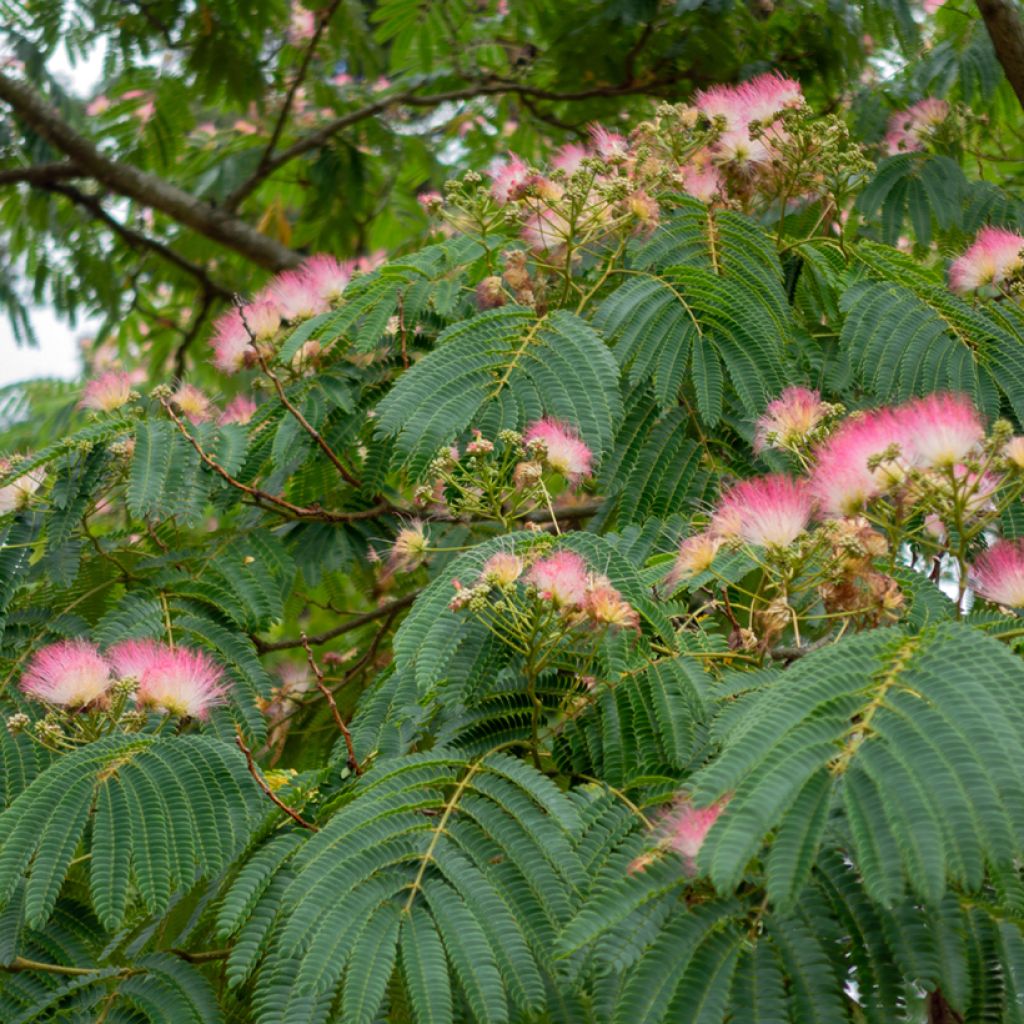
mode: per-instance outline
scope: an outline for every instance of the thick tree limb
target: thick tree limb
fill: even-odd
[[[1022,107],[1024,107],[1024,30],[1017,4],[1011,0],[976,0],[976,4],[992,41],[997,57]]]
[[[71,185],[50,182],[41,186],[48,191],[63,195],[79,206],[87,210],[98,220],[105,224],[116,234],[127,242],[132,248],[152,251],[165,260],[198,280],[206,294],[228,300],[232,299],[233,293],[210,278],[204,268],[185,259],[161,241],[149,237],[119,222],[106,211],[97,197],[86,194]]]
[[[112,191],[150,206],[200,234],[239,253],[256,264],[275,271],[296,265],[303,259],[299,254],[265,235],[224,209],[217,208],[154,175],[106,156],[96,145],[65,122],[56,109],[27,84],[0,72],[0,96],[28,126],[65,155],[84,172]]]

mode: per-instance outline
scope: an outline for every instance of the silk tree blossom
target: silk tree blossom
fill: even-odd
[[[550,468],[564,476],[571,484],[576,485],[584,478],[591,475],[592,452],[573,429],[558,421],[550,418],[542,418],[528,427],[523,439],[527,446],[536,441],[543,442],[545,454],[542,459]]]
[[[661,844],[676,851],[684,861],[688,872],[695,873],[697,868],[697,859],[706,837],[728,803],[728,797],[724,798],[705,808],[697,808],[689,796],[681,798],[666,814],[659,825],[662,835]]]
[[[213,352],[213,364],[220,371],[226,373],[234,373],[242,368],[251,349],[251,339],[246,327],[248,311],[244,322],[241,311],[237,308],[232,308],[221,315],[214,323],[214,332],[210,342]],[[253,303],[263,308],[266,302]]]
[[[283,319],[294,322],[308,319],[326,311],[328,306],[311,277],[301,269],[283,271],[272,280],[262,298],[267,298],[275,302],[279,313]]]
[[[1010,439],[1003,448],[1003,455],[1012,465],[1018,469],[1024,469],[1024,436],[1015,436]]]
[[[265,298],[253,301],[242,309],[242,317],[247,336],[251,334],[255,340],[260,342],[272,340],[280,330],[281,322],[280,314],[275,303]]]
[[[569,143],[562,146],[551,160],[552,166],[570,176],[581,169],[584,160],[591,156],[586,146],[576,143]]]
[[[156,640],[143,638],[124,640],[111,647],[107,652],[107,658],[114,672],[119,679],[131,679],[139,681],[150,666],[159,662],[168,648]]]
[[[541,599],[550,602],[557,608],[574,608],[582,605],[586,596],[588,579],[585,562],[579,554],[563,549],[535,563],[526,577],[528,582],[535,586]]]
[[[950,287],[957,292],[966,292],[988,285],[998,285],[1020,271],[1024,265],[1022,254],[1024,247],[1024,236],[1002,228],[988,226],[981,229],[972,245],[950,266],[949,277]]]
[[[1012,541],[1006,540],[998,541],[979,555],[969,573],[969,583],[978,594],[987,600],[1006,607],[1024,608],[1024,538]]]
[[[388,575],[401,571],[408,571],[420,564],[426,556],[429,546],[429,541],[424,524],[415,520],[398,532],[389,556],[386,570]]]
[[[758,419],[752,449],[758,454],[768,447],[782,448],[807,439],[829,411],[829,405],[822,402],[818,391],[800,387],[791,387],[784,390],[778,398],[769,403],[764,414]]]
[[[916,464],[932,467],[949,467],[961,462],[979,446],[985,435],[985,428],[977,411],[968,396],[948,393],[935,393],[909,402],[896,408],[894,414],[898,421],[900,434],[907,448],[906,456]]]
[[[252,399],[244,395],[238,395],[228,403],[218,420],[219,425],[239,424],[244,425],[249,423],[256,411],[257,405]]]
[[[884,140],[887,153],[891,155],[902,152],[910,152],[922,150],[930,134],[949,117],[950,109],[948,102],[934,97],[930,97],[917,102],[907,109],[894,113],[889,120],[887,133]]]
[[[523,223],[521,234],[531,249],[536,253],[558,252],[564,248],[573,233],[572,226],[563,214],[549,207],[546,207],[529,216]]]
[[[588,131],[596,154],[603,160],[610,163],[624,161],[629,155],[629,146],[625,137],[620,134],[609,130],[599,124],[594,124],[589,127]]]
[[[498,552],[487,559],[482,568],[481,579],[489,584],[504,588],[509,587],[519,579],[524,570],[524,565],[521,559],[512,552]]]
[[[679,171],[679,178],[682,188],[690,195],[706,203],[710,202],[725,192],[725,181],[719,169],[714,164],[708,163],[706,165],[692,164],[682,166]]]
[[[182,383],[174,394],[173,399],[174,403],[190,422],[196,425],[211,419],[211,401],[201,389],[192,384]]]
[[[816,453],[816,463],[811,480],[811,488],[820,510],[827,517],[841,517],[859,512],[866,503],[881,494],[898,481],[901,471],[899,461],[886,460],[875,466],[874,461],[895,446],[901,453],[906,446],[901,426],[890,408],[881,408],[868,413],[849,417]]]
[[[771,474],[766,476],[747,480],[733,486],[721,499],[712,521],[712,530],[717,536],[725,538],[737,537],[752,545],[786,547],[792,543],[807,529],[815,505],[807,481],[779,474]]]
[[[683,539],[679,546],[676,558],[672,568],[665,581],[665,586],[672,591],[677,584],[686,578],[700,574],[710,568],[724,539],[708,530]]]
[[[584,612],[595,624],[622,628],[639,629],[639,614],[622,596],[606,577],[594,575],[588,579],[583,605]]]
[[[210,657],[201,651],[180,647],[172,648],[162,645],[157,654],[143,670],[135,697],[140,707],[151,708],[164,713],[203,720],[208,717],[210,709],[226,702],[227,689],[222,683],[223,673]]]
[[[352,277],[354,267],[351,261],[340,261],[328,254],[317,254],[307,259],[300,268],[310,283],[316,295],[326,304],[331,304],[340,298]]]
[[[22,676],[20,686],[27,696],[54,705],[73,708],[86,706],[102,699],[113,682],[109,666],[93,643],[83,640],[65,640],[44,647],[36,652]]]
[[[9,483],[0,487],[0,515],[25,508],[45,480],[45,471],[41,468],[29,470]],[[16,464],[10,459],[0,457],[0,477],[6,476],[16,468]]]
[[[490,193],[499,206],[504,206],[514,200],[522,197],[533,176],[530,166],[517,155],[510,153],[507,159],[494,165],[489,173],[492,179]]]
[[[1002,483],[1002,479],[999,475],[987,472],[978,472],[961,463],[953,467],[954,484],[950,487],[944,480],[940,486],[940,490],[949,490],[951,498],[953,486],[959,495],[965,512],[971,516],[993,509],[996,495]]]
[[[132,378],[128,373],[116,370],[110,370],[91,380],[85,386],[83,395],[78,407],[100,412],[110,412],[122,407],[132,398]]]

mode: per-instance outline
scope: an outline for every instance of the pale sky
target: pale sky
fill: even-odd
[[[40,377],[76,378],[81,370],[81,362],[76,338],[90,333],[90,323],[82,320],[75,329],[57,318],[52,309],[45,307],[32,310],[32,320],[39,343],[39,348],[17,347],[7,318],[0,312],[0,386]],[[102,52],[96,49],[85,61],[72,66],[66,53],[61,47],[47,64],[54,75],[62,78],[69,91],[85,97],[92,92],[101,74]]]

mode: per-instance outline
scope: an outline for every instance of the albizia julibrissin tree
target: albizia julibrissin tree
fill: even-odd
[[[516,155],[423,198],[436,241],[390,263],[317,254],[238,298],[204,337],[208,379],[143,382],[128,364],[96,372],[60,435],[7,458],[0,479],[3,753],[0,825],[0,1016],[4,1021],[209,1022],[662,1022],[1017,1021],[1024,1019],[1024,622],[1024,243],[1009,196],[960,176],[951,154],[974,129],[969,111],[936,99],[896,114],[882,154],[857,144],[838,115],[815,116],[794,80],[772,73],[656,109],[629,134],[598,126],[540,167]],[[929,245],[953,227],[950,194],[969,200],[954,215],[970,244]],[[907,210],[916,239],[898,237]]]

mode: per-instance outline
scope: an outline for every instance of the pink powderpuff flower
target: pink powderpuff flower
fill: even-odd
[[[1002,228],[988,226],[981,229],[970,247],[952,263],[949,272],[950,287],[955,291],[962,293],[988,285],[997,285],[1023,269],[1022,252],[1024,248],[1024,236]]]
[[[255,300],[247,305],[242,312],[243,323],[248,329],[246,333],[251,333],[257,341],[268,341],[274,338],[280,329],[281,323],[280,314],[274,302],[265,298]]]
[[[952,468],[965,512],[972,516],[984,511],[990,511],[994,506],[994,498],[1003,481],[1001,476],[987,472],[977,473],[961,463]]]
[[[152,639],[129,639],[117,643],[107,651],[107,658],[116,676],[120,679],[132,679],[139,681],[147,669],[161,659],[169,649],[164,644]]]
[[[681,542],[672,568],[665,580],[665,587],[671,592],[684,579],[706,571],[712,565],[716,555],[723,542],[723,538],[709,531],[705,531],[686,538]]]
[[[841,517],[859,512],[866,503],[883,493],[899,481],[902,469],[899,463],[885,462],[873,469],[869,468],[868,462],[894,445],[902,452],[908,448],[899,423],[891,410],[883,408],[866,414],[848,418],[823,446],[816,450],[816,465],[812,475],[811,488],[821,513],[828,517]]]
[[[721,173],[717,167],[709,162],[703,166],[696,164],[681,166],[679,172],[679,180],[685,192],[703,202],[708,203],[723,194],[725,182]]]
[[[179,386],[173,397],[174,403],[190,422],[196,425],[211,419],[211,401],[199,388],[192,384],[184,383]]]
[[[541,599],[550,602],[557,608],[572,608],[579,607],[585,599],[587,587],[587,575],[586,566],[581,556],[572,551],[561,550],[535,563],[527,576],[527,581],[535,586]]]
[[[101,94],[93,99],[86,107],[86,114],[91,117],[100,115],[110,108],[111,102],[107,96]]]
[[[429,548],[429,539],[424,524],[415,519],[409,525],[398,532],[387,562],[386,575],[391,575],[399,571],[408,571],[419,565],[425,558]]]
[[[747,105],[747,121],[757,120],[765,123],[786,109],[802,106],[804,100],[801,87],[799,83],[776,72],[762,74],[740,85],[741,94]]]
[[[933,15],[943,6],[946,0],[924,0],[923,6],[923,10],[926,15]]]
[[[213,350],[213,365],[220,371],[228,374],[237,372],[244,366],[251,349],[251,339],[239,308],[233,308],[220,315],[214,323],[214,331],[210,343]],[[262,307],[265,303],[253,303]],[[247,307],[246,320],[249,316]]]
[[[1024,607],[1024,538],[1012,541],[1004,540],[998,541],[979,555],[969,573],[969,583],[978,594],[987,600],[1006,607],[1017,608]]]
[[[696,873],[698,855],[709,832],[729,802],[728,796],[705,808],[696,808],[688,795],[676,801],[662,819],[660,823],[661,838],[660,845],[673,849],[682,857],[688,873]]]
[[[786,547],[806,531],[815,505],[807,481],[779,474],[771,474],[766,476],[743,481],[732,487],[721,500],[712,521],[712,531],[719,537],[737,536],[751,545]]]
[[[428,191],[417,194],[416,198],[418,202],[428,214],[433,214],[438,212],[443,208],[444,202],[443,198],[439,192],[435,191]]]
[[[588,129],[594,150],[601,159],[607,162],[621,162],[629,156],[629,147],[626,138],[620,134],[613,132],[598,124],[593,124]]]
[[[498,552],[486,560],[481,571],[481,580],[492,585],[503,587],[508,587],[515,583],[523,573],[524,567],[522,560],[512,552]]]
[[[938,467],[948,467],[958,463],[975,450],[984,438],[985,430],[979,414],[968,396],[948,393],[935,393],[911,401],[893,410],[907,448],[906,456],[916,464]]]
[[[891,155],[903,152],[921,151],[932,131],[949,117],[950,107],[947,101],[931,97],[922,100],[905,110],[895,112],[889,120],[887,133],[884,140],[887,153]]]
[[[308,258],[302,265],[301,269],[309,281],[315,293],[326,305],[340,298],[352,277],[353,265],[350,261],[341,262],[329,254],[318,254]]]
[[[605,576],[591,576],[588,581],[583,606],[585,613],[595,624],[620,628],[639,629],[639,614],[622,596]]]
[[[508,159],[497,164],[489,171],[492,180],[491,195],[500,207],[511,201],[522,197],[533,176],[528,164],[515,154],[510,153]]]
[[[9,483],[0,487],[0,514],[22,509],[26,507],[33,496],[43,484],[45,477],[45,470],[38,468],[24,473]],[[12,462],[5,458],[0,458],[0,477],[7,476],[14,468]]]
[[[312,38],[315,33],[316,26],[314,13],[298,4],[293,2],[291,6],[288,33],[288,40],[294,46],[299,46]]]
[[[1024,436],[1015,436],[1008,441],[1004,447],[1002,454],[1012,465],[1018,469],[1024,469]]]
[[[207,718],[211,708],[226,703],[227,688],[222,684],[223,672],[205,652],[183,648],[162,647],[157,656],[147,665],[142,673],[136,695],[137,705],[173,715],[203,720]]]
[[[47,646],[36,652],[22,676],[20,686],[25,695],[49,704],[67,707],[82,707],[102,699],[112,683],[110,668],[94,644],[79,639],[61,641]]]
[[[524,442],[527,446],[534,441],[543,441],[546,452],[544,460],[549,467],[564,476],[573,485],[578,484],[582,479],[591,475],[592,453],[588,447],[571,428],[551,418],[544,418],[530,425],[524,435]]]
[[[284,271],[276,276],[269,285],[268,293],[260,297],[272,299],[275,303],[282,318],[291,321],[306,320],[327,310],[327,303],[319,292],[315,281],[302,269]]]
[[[779,398],[769,403],[764,414],[758,419],[752,449],[758,454],[768,447],[784,447],[806,439],[828,412],[829,406],[822,402],[818,391],[800,387],[785,388]]]
[[[250,422],[257,409],[256,403],[246,395],[238,395],[228,403],[218,420],[219,425],[239,424],[244,425]]]
[[[695,105],[700,112],[713,121],[717,118],[724,118],[726,130],[732,130],[746,125],[750,118],[747,99],[739,88],[728,85],[716,85],[706,90],[702,90],[697,93]]]
[[[88,382],[85,387],[83,395],[78,407],[101,412],[113,411],[125,405],[131,398],[132,380],[127,372],[111,370]]]
[[[576,143],[569,143],[562,146],[551,160],[552,166],[570,176],[581,168],[584,160],[588,158],[590,154],[586,146]]]

